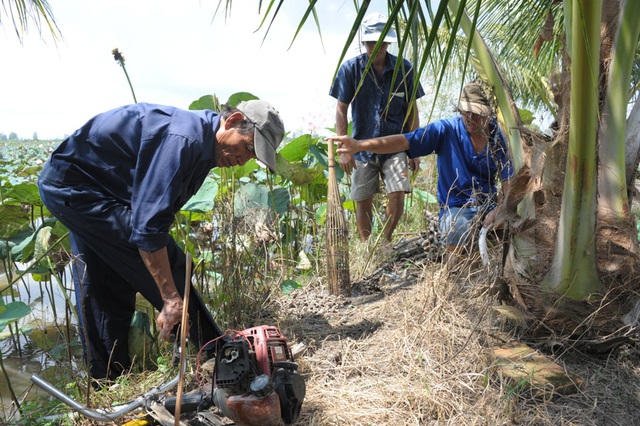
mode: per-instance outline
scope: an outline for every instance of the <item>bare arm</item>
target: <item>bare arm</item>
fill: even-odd
[[[348,126],[347,113],[349,104],[339,101],[338,99],[336,107],[336,131],[339,136],[347,135],[348,130]]]
[[[181,322],[182,317],[183,303],[174,282],[166,247],[154,252],[147,252],[139,249],[140,255],[145,265],[151,274],[160,291],[164,305],[156,321],[160,331],[160,338],[168,340],[171,332],[175,325]]]
[[[337,136],[329,137],[326,139],[335,141],[338,145],[337,154],[348,154],[352,155],[361,151],[367,151],[380,154],[386,154],[409,150],[409,142],[402,133],[397,135],[393,135],[359,141],[347,136]]]
[[[348,131],[348,124],[347,113],[349,105],[339,100],[338,99],[336,109],[336,131],[339,136],[347,135]],[[351,173],[352,169],[355,168],[355,160],[352,155],[348,154],[339,154],[339,163],[343,170],[347,173]]]

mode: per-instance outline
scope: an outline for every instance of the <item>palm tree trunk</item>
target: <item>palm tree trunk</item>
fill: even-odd
[[[611,64],[607,78],[605,101],[599,138],[599,157],[600,167],[598,179],[598,218],[599,228],[606,227],[617,234],[617,230],[627,228],[630,224],[630,208],[627,193],[627,181],[625,163],[626,133],[626,117],[632,68],[634,63],[636,42],[640,34],[640,22],[637,18],[640,11],[640,1],[625,1],[620,17],[620,22],[610,59]],[[629,248],[637,247],[637,240],[634,235],[625,245]],[[610,62],[605,58],[600,58],[604,62]]]
[[[568,151],[560,217],[551,269],[543,283],[543,287],[574,299],[582,300],[599,291],[602,286],[597,271],[595,244],[597,164],[596,160],[598,125],[600,23],[602,4],[602,0],[572,0],[571,20],[566,27],[571,29],[570,39],[571,43],[571,106]]]

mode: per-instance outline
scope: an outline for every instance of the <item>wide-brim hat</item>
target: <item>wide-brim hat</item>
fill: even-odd
[[[361,25],[361,42],[376,42],[380,39],[383,30],[387,23],[387,17],[379,13],[372,13],[364,18]],[[390,27],[383,41],[390,43],[397,42],[397,35],[394,29]]]
[[[236,108],[242,112],[248,121],[252,122],[255,126],[254,135],[254,147],[256,158],[275,173],[276,167],[276,149],[281,142],[284,136],[284,125],[278,111],[266,101],[258,100],[250,100],[239,103]]]
[[[468,83],[463,88],[458,107],[460,111],[469,112],[483,116],[488,116],[492,115],[492,109],[488,100],[480,84],[476,83]]]

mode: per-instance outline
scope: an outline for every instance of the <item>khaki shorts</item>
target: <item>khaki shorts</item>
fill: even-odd
[[[356,169],[352,172],[351,181],[351,192],[350,196],[353,201],[362,201],[368,199],[378,192],[380,186],[379,181],[381,176],[384,182],[387,193],[397,192],[401,191],[407,193],[411,192],[409,174],[408,157],[405,152],[400,152],[394,154],[382,156],[387,159],[380,164],[380,155],[374,154],[369,162],[364,162],[356,161]]]

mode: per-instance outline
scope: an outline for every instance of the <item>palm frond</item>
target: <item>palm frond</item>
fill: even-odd
[[[16,35],[21,42],[28,31],[30,25],[34,25],[40,36],[44,28],[48,29],[53,38],[56,42],[60,39],[61,33],[56,22],[51,8],[47,0],[0,0],[0,25],[4,25],[8,20],[14,28]]]

